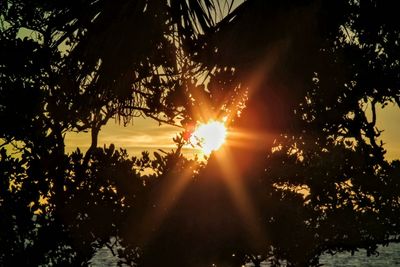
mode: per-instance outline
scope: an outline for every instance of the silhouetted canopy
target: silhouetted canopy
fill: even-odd
[[[377,246],[399,241],[400,162],[386,159],[377,110],[388,105],[400,105],[399,25],[396,1],[360,0],[321,1],[317,0],[292,1],[134,0],[96,0],[63,1],[7,0],[0,3],[0,121],[0,264],[20,266],[87,266],[97,250],[105,246],[123,263],[133,266],[237,266],[250,261],[257,265],[265,259],[273,266],[318,266],[320,254],[366,249],[368,255],[375,253]],[[184,132],[176,137],[177,148],[171,152],[159,152],[132,157],[123,149],[98,145],[98,135],[104,125],[113,119],[126,124],[141,116],[180,126]],[[181,152],[190,125],[211,119],[226,119],[230,131],[242,134],[240,138],[229,137],[224,150],[212,154],[206,163],[184,157]],[[88,151],[65,152],[65,133],[91,131],[91,143]]]

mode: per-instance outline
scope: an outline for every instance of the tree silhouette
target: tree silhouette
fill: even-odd
[[[112,147],[99,149],[97,139],[100,129],[111,118],[119,118],[125,123],[137,116],[145,115],[171,124],[180,116],[187,101],[183,80],[191,69],[175,55],[180,52],[175,44],[174,28],[169,22],[166,2],[128,1],[113,2],[105,1],[81,1],[73,3],[46,1],[6,1],[1,6],[1,111],[2,165],[1,212],[2,240],[0,260],[3,265],[80,265],[88,263],[96,249],[105,245],[112,247],[110,236],[116,236],[127,209],[133,209],[135,195],[141,202],[147,189],[139,171],[143,164],[149,164],[149,157],[129,159],[124,151],[118,152]],[[90,131],[92,136],[90,149],[84,153],[79,150],[71,154],[65,154],[64,135],[72,131],[79,132]]]
[[[289,266],[318,266],[318,256],[324,252],[354,251],[364,247],[369,255],[375,252],[378,244],[385,244],[398,241],[397,193],[392,189],[398,187],[398,161],[388,162],[385,158],[385,151],[379,139],[380,131],[377,127],[377,108],[392,103],[399,105],[398,46],[396,39],[400,29],[396,21],[393,3],[373,1],[337,1],[333,2],[307,1],[292,2],[288,1],[245,1],[232,15],[208,28],[187,46],[192,48],[194,58],[212,69],[219,69],[221,73],[233,72],[233,77],[225,81],[223,88],[231,87],[231,93],[242,87],[249,98],[240,118],[233,123],[235,128],[254,135],[255,146],[247,144],[243,147],[233,148],[231,153],[234,160],[230,163],[241,173],[237,178],[252,200],[252,205],[265,232],[258,253],[267,256],[273,265],[280,265],[284,259]],[[217,177],[223,175],[215,169],[219,167],[210,163],[212,169],[208,174]],[[219,72],[214,72],[211,80],[221,76]],[[245,252],[245,247],[237,246]]]
[[[0,261],[2,265],[34,266],[41,265],[87,265],[98,248],[106,246],[126,264],[146,266],[237,266],[249,260],[258,265],[266,258],[273,266],[318,266],[320,254],[367,249],[368,255],[375,253],[378,245],[399,241],[399,161],[387,162],[377,126],[377,108],[392,102],[400,106],[399,75],[399,32],[394,1],[275,1],[247,0],[234,8],[231,1],[83,1],[26,1],[10,0],[1,5],[0,94],[1,138],[0,163],[1,177],[0,200]],[[126,123],[138,116],[147,116],[162,122],[187,126],[204,118],[198,108],[206,108],[211,117],[226,118],[232,129],[246,133],[245,145],[230,148],[222,163],[220,154],[211,155],[206,166],[194,160],[185,159],[181,154],[185,134],[175,140],[179,146],[174,152],[129,158],[125,150],[116,150],[114,146],[99,148],[97,137],[101,129],[112,117]],[[64,135],[71,131],[91,131],[91,145],[87,152],[65,153]],[[152,169],[152,174],[143,175],[143,169]]]

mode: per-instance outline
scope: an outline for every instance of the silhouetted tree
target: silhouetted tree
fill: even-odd
[[[147,153],[140,159],[128,159],[126,152],[115,150],[113,146],[102,149],[98,148],[98,135],[101,128],[113,117],[127,123],[135,117],[144,115],[165,123],[175,123],[176,119],[188,118],[183,112],[190,101],[187,97],[187,84],[193,83],[190,73],[196,71],[184,59],[166,1],[78,1],[71,3],[63,1],[2,1],[0,8],[1,35],[0,70],[0,117],[3,125],[0,131],[1,143],[1,193],[0,197],[1,221],[1,238],[0,261],[2,265],[34,266],[41,265],[83,265],[88,264],[96,249],[105,245],[113,249],[114,245],[110,240],[111,236],[118,237],[122,222],[128,210],[143,209],[138,203],[144,203],[146,193],[145,178],[140,170],[144,164],[151,164]],[[79,150],[71,154],[66,154],[64,139],[66,132],[91,132],[91,147],[84,153]],[[125,260],[132,262],[137,256],[127,250],[120,254],[130,258]]]
[[[377,108],[384,107],[390,103],[400,105],[399,74],[399,47],[398,38],[400,31],[393,1],[246,1],[225,18],[206,25],[194,40],[187,39],[190,55],[210,69],[209,94],[218,96],[221,91],[230,92],[237,99],[244,96],[249,99],[240,117],[232,122],[233,127],[249,135],[249,140],[244,146],[231,148],[231,165],[241,173],[235,176],[251,200],[250,208],[256,210],[258,223],[264,228],[264,235],[259,245],[251,253],[265,257],[248,256],[256,262],[268,257],[272,265],[277,266],[284,262],[289,266],[318,266],[318,258],[323,252],[334,253],[342,251],[353,252],[360,248],[366,248],[368,256],[375,253],[378,244],[386,245],[390,242],[398,242],[399,233],[398,198],[399,174],[399,161],[388,162],[385,158],[385,151],[379,138],[381,132],[377,127]],[[205,173],[217,179],[223,175],[217,162],[209,162],[207,167],[211,170]],[[239,251],[249,251],[245,241],[236,245]]]
[[[0,191],[0,262],[4,265],[87,265],[97,248],[106,246],[126,264],[148,266],[237,266],[248,260],[258,265],[266,258],[273,266],[317,266],[320,254],[367,249],[368,255],[376,252],[377,245],[399,241],[399,161],[386,161],[383,144],[379,142],[376,108],[393,102],[399,105],[399,32],[394,1],[276,1],[248,0],[235,7],[228,1],[191,0],[185,1],[27,1],[9,0],[0,5],[0,107],[2,147],[0,151],[1,186]],[[141,158],[128,158],[126,151],[109,147],[99,148],[97,138],[102,126],[114,117],[127,123],[134,117],[144,115],[166,123],[180,123],[184,126],[208,118],[203,115],[219,118],[226,117],[231,127],[246,134],[245,145],[231,148],[222,165],[218,154],[210,156],[207,166],[182,157],[180,150],[185,140],[177,137],[178,149],[164,155],[143,153]],[[69,131],[91,131],[91,147],[85,152],[65,153],[64,134]],[[143,169],[152,169],[152,174],[144,175]]]

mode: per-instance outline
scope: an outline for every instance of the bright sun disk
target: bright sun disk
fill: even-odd
[[[218,150],[222,145],[225,141],[227,133],[226,127],[223,122],[217,121],[211,121],[205,124],[200,124],[193,133],[190,138],[190,142],[193,144],[199,144],[204,154],[208,155],[213,151]]]

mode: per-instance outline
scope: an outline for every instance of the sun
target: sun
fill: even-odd
[[[205,155],[209,155],[213,151],[218,150],[224,143],[226,138],[227,132],[224,122],[218,121],[210,121],[207,123],[199,125],[192,134],[190,138],[190,142],[201,147],[202,151]]]

